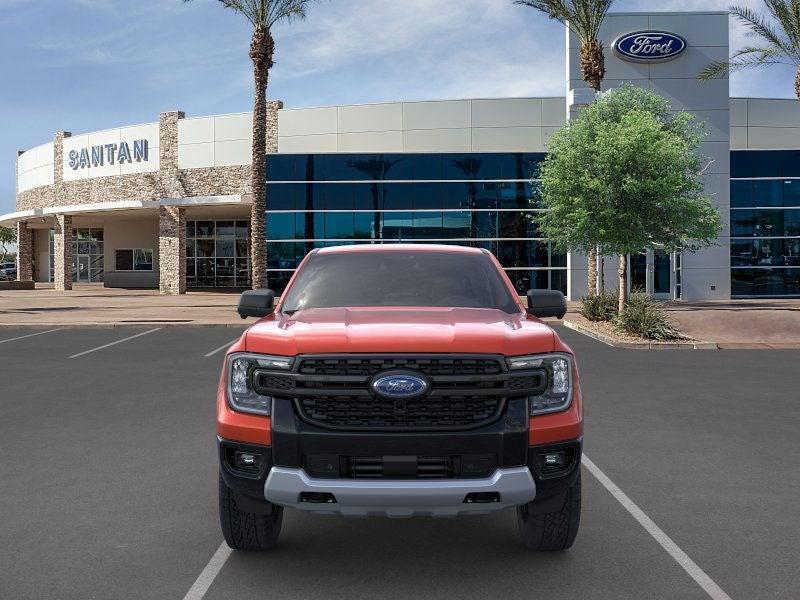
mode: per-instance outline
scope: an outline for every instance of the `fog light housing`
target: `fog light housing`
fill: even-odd
[[[236,450],[234,454],[234,465],[237,470],[249,473],[257,473],[260,471],[262,462],[262,457],[259,453]]]

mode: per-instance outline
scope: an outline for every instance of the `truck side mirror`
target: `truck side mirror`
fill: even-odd
[[[248,317],[263,317],[273,313],[274,307],[273,307],[275,296],[274,291],[267,289],[258,289],[256,290],[247,290],[243,292],[239,300],[237,311],[242,320]]]
[[[550,317],[563,318],[567,311],[567,307],[565,298],[562,292],[555,290],[530,289],[527,293],[528,305],[527,312],[532,315],[539,318]]]

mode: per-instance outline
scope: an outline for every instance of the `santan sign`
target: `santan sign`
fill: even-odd
[[[123,141],[118,144],[112,143],[73,150],[68,153],[68,164],[73,170],[109,165],[148,161],[148,139],[137,139],[130,143]]]
[[[643,31],[626,34],[616,39],[613,44],[613,50],[620,57],[626,60],[640,62],[654,62],[670,60],[675,58],[686,50],[687,42],[681,37],[672,33],[653,31]]]

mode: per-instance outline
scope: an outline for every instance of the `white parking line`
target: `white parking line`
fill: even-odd
[[[49,330],[21,336],[4,340],[0,340],[0,344],[14,341],[27,338],[46,334],[62,330],[64,328],[59,328],[57,329]]]
[[[163,328],[156,328],[147,331],[136,334],[92,349],[69,356],[69,359],[73,359],[119,344],[160,330]]]
[[[185,596],[183,600],[201,600],[208,590],[233,551],[231,549],[224,540]]]
[[[204,355],[205,359],[206,358],[213,356],[221,351],[225,350],[238,341],[241,338],[237,338],[219,347]]]
[[[582,462],[590,472],[659,544],[713,600],[731,600],[730,596],[726,593],[662,530],[615,484],[583,453]]]

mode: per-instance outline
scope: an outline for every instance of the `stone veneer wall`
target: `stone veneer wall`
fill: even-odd
[[[17,193],[17,210],[128,200],[153,200],[199,196],[230,195],[251,195],[251,165],[241,165],[183,170],[178,169],[178,121],[185,117],[182,111],[172,111],[159,114],[159,172],[102,177],[68,182],[63,182],[63,140],[72,134],[61,131],[54,136],[54,184]],[[185,235],[185,209],[177,207],[159,207],[159,277],[161,294],[180,294],[186,291]],[[72,289],[72,220],[70,216],[58,215],[56,219],[55,252],[55,289]],[[266,151],[271,154],[278,151],[278,110],[284,106],[281,101],[270,101],[267,107],[267,132]],[[32,280],[33,241],[31,234],[20,245],[20,264],[18,280]],[[25,224],[21,223],[23,234],[30,233]]]
[[[17,193],[17,211],[63,205],[73,205],[121,200],[153,200],[194,196],[249,194],[251,187],[250,176],[251,170],[250,165],[240,165],[180,170],[177,166],[178,138],[178,120],[185,116],[180,110],[162,113],[159,120],[159,137],[160,169],[158,173],[146,173],[92,178],[78,181],[63,182],[62,159],[63,139],[70,136],[70,132],[58,132],[54,138],[54,185],[44,186]],[[284,106],[281,101],[269,101],[267,113],[267,153],[273,153],[278,151],[278,110]]]
[[[33,281],[33,249],[34,245],[33,236],[33,230],[26,225],[28,224],[22,222],[17,223],[17,281]]]
[[[186,229],[185,208],[160,205],[159,210],[159,289],[162,294],[176,295],[185,293],[186,289]]]
[[[72,254],[73,246],[72,241],[73,237],[72,218],[70,215],[57,215],[55,220],[54,243],[54,284],[57,291],[71,290],[73,285],[72,276]]]

